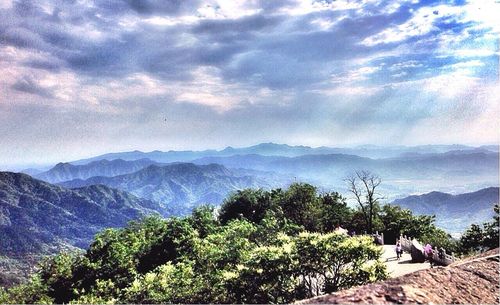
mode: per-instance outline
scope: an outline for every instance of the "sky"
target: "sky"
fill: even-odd
[[[320,146],[449,144],[454,143],[478,145],[499,143],[500,91],[499,79],[500,1],[337,0],[333,1],[259,0],[196,1],[186,0],[114,0],[74,1],[62,0],[18,1],[0,0],[0,165],[46,163],[71,160],[107,152],[222,148],[229,145],[238,147],[267,142]]]

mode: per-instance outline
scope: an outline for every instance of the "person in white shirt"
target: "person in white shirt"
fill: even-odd
[[[403,252],[401,244],[399,240],[398,239],[396,246],[395,251],[396,249],[397,259],[398,260],[400,260],[401,256]]]

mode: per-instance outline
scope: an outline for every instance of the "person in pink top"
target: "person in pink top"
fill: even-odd
[[[429,261],[431,268],[433,268],[433,253],[432,246],[430,244],[426,244],[424,248],[424,254],[427,260]]]

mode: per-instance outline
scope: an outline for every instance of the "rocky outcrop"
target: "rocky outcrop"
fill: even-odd
[[[499,248],[467,260],[459,261],[447,267],[438,267],[419,271],[386,281],[353,288],[335,293],[301,301],[300,304],[317,304],[321,303],[340,304],[351,303],[374,304],[408,304],[412,303],[457,304],[498,304],[500,291],[499,260]]]
[[[425,261],[425,257],[423,252],[423,248],[421,244],[415,239],[413,239],[412,242],[411,249],[410,253],[412,258],[412,262],[418,263],[422,263]]]

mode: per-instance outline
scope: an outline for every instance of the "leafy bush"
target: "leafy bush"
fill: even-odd
[[[248,190],[240,191],[228,197],[217,215],[214,207],[202,206],[196,209],[188,217],[163,219],[153,216],[132,222],[124,229],[108,229],[99,233],[85,253],[62,253],[45,261],[40,271],[27,284],[17,286],[7,291],[0,291],[0,301],[20,303],[272,303],[288,303],[311,296],[387,278],[385,266],[380,260],[381,249],[374,245],[371,238],[364,236],[351,237],[333,231],[337,225],[361,230],[365,221],[355,222],[358,212],[348,207],[344,199],[337,193],[318,194],[316,188],[307,184],[294,184],[287,190]],[[432,242],[448,239],[446,234],[434,227],[434,217],[413,215],[410,211],[393,206],[375,207],[372,226],[394,236],[404,233],[420,238],[438,238]]]
[[[482,226],[476,224],[472,224],[460,238],[459,247],[459,252],[464,255],[483,251],[491,249],[498,248],[500,243],[499,236],[499,228],[500,224],[499,217],[499,206],[497,203],[494,207],[494,213],[493,219],[489,222],[484,223]]]

